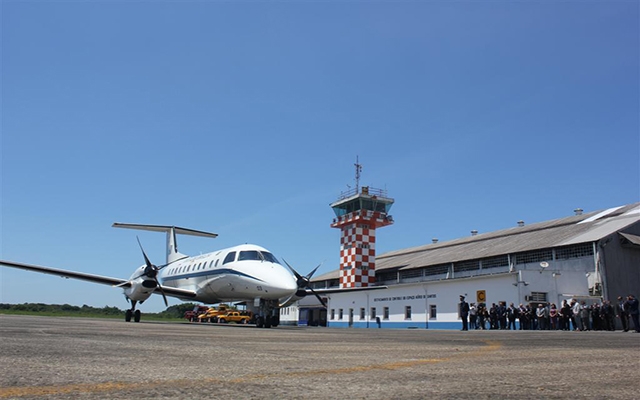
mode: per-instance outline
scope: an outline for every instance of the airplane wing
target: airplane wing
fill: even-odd
[[[9,267],[59,276],[67,279],[69,278],[83,280],[106,285],[124,287],[130,287],[131,283],[125,279],[116,278],[73,271],[22,263],[0,260],[0,264]],[[196,297],[196,293],[193,291],[162,286],[162,289],[166,295],[182,299],[186,298],[188,299]],[[161,294],[157,287],[154,294]]]

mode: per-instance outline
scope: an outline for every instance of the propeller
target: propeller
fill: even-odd
[[[310,285],[310,280],[313,275],[322,264],[320,264],[314,268],[311,272],[304,276],[300,275],[293,267],[291,267],[287,261],[283,259],[283,260],[287,266],[292,272],[296,278],[296,282],[298,287],[298,291],[296,293],[297,296],[302,297],[306,296],[306,289],[309,289],[316,297],[325,308],[327,308],[327,304],[325,302],[313,289]]]
[[[168,302],[165,294],[157,278],[158,271],[164,267],[168,265],[168,264],[163,265],[158,267],[158,266],[153,265],[147,256],[144,250],[138,237],[136,237],[144,258],[146,266],[144,272],[137,277],[146,276],[152,278],[155,282],[163,298],[165,304],[168,308]]]

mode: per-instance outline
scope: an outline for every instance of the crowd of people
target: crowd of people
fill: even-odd
[[[505,302],[494,303],[489,307],[484,303],[467,303],[461,294],[459,307],[462,320],[462,330],[474,329],[533,330],[563,330],[584,331],[597,330],[612,331],[616,330],[616,321],[619,320],[623,331],[628,332],[631,328],[632,322],[634,331],[640,333],[640,321],[639,300],[632,295],[626,297],[618,296],[616,304],[611,304],[610,300],[604,300],[600,303],[588,304],[584,301],[570,300],[564,300],[558,308],[555,303],[540,303],[536,306],[520,304],[516,307],[512,302],[508,307]]]

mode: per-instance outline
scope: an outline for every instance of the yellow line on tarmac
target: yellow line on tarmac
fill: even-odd
[[[196,382],[201,384],[206,383],[210,384],[231,383],[236,384],[276,377],[280,378],[322,375],[334,375],[363,372],[375,370],[394,370],[422,365],[439,363],[455,359],[479,356],[498,350],[501,346],[500,342],[490,341],[483,341],[487,345],[468,353],[457,353],[445,358],[421,359],[351,367],[327,369],[316,369],[305,371],[296,371],[259,374],[252,374],[232,379],[209,378],[199,379],[183,379],[137,382],[107,382],[91,384],[72,384],[56,386],[0,387],[0,398],[10,398],[32,396],[47,396],[77,393],[93,394],[113,392],[128,390],[143,390],[156,389],[163,386],[172,388],[181,387],[191,387]]]

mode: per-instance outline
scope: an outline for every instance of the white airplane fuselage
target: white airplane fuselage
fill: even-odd
[[[193,257],[189,257],[175,262],[160,270],[158,278],[163,287],[171,287],[181,289],[190,290],[196,293],[196,297],[192,299],[205,303],[211,303],[246,300],[250,301],[259,298],[267,300],[274,300],[285,299],[293,295],[298,288],[295,280],[287,268],[280,264],[274,256],[263,247],[249,244],[245,244]],[[144,270],[144,265],[138,270]]]

